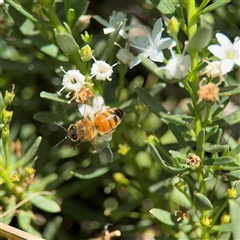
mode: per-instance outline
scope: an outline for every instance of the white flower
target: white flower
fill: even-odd
[[[166,66],[158,68],[161,69],[165,69],[166,71],[166,78],[169,79],[182,79],[187,76],[189,70],[191,66],[191,60],[189,55],[185,55],[184,57],[184,53],[183,51],[183,55],[176,55],[173,51],[171,46],[169,49],[172,55],[172,57],[168,62]]]
[[[209,64],[206,66],[208,67],[206,67],[204,72],[202,73],[205,74],[209,77],[216,78],[214,77],[219,77],[227,73],[223,73],[221,67],[221,61],[216,61],[210,62],[206,60],[204,61]]]
[[[101,60],[97,61],[92,55],[92,57],[94,60],[94,62],[91,68],[91,78],[93,78],[95,76],[97,80],[106,80],[106,79],[110,81],[112,80],[111,77],[113,72],[113,68],[117,63],[111,66],[104,61]]]
[[[128,47],[126,43],[126,47],[124,48],[122,48],[119,44],[115,42],[114,44],[118,46],[120,48],[116,55],[116,57],[119,61],[125,65],[128,65],[129,66],[132,60],[133,61],[135,58],[135,56],[130,52]]]
[[[221,67],[222,73],[223,75],[229,72],[233,69],[234,64],[240,66],[240,41],[239,39],[235,39],[234,43],[231,42],[228,37],[221,33],[217,33],[216,36],[217,39],[220,44],[221,45],[212,45],[208,47],[208,49],[214,56],[218,57],[221,61]]]
[[[169,38],[161,38],[162,33],[164,29],[162,27],[162,22],[161,18],[156,21],[156,22],[153,27],[152,33],[146,37],[136,37],[132,40],[134,44],[132,46],[142,51],[141,55],[145,57],[149,57],[152,61],[159,62],[163,62],[164,58],[164,56],[162,52],[162,50],[167,48],[176,46],[176,42],[173,39]],[[136,58],[131,62],[130,66],[130,70],[132,68],[141,62],[140,58]]]
[[[62,83],[63,87],[62,88],[58,93],[61,93],[64,89],[72,91],[76,91],[77,92],[84,86],[85,82],[85,76],[81,74],[79,70],[70,70],[66,72],[65,71],[62,66],[60,68],[65,74],[63,78]]]
[[[139,26],[138,24],[126,27],[126,23],[128,19],[127,20],[126,15],[121,12],[117,12],[117,15],[115,11],[114,11],[112,16],[110,16],[110,18],[109,22],[108,22],[100,17],[101,16],[94,15],[93,18],[107,28],[104,28],[103,30],[104,34],[109,34],[115,31],[117,27],[117,26],[121,21],[123,24],[119,32],[120,35],[125,39],[127,39],[128,35],[125,31],[127,31],[135,27]]]

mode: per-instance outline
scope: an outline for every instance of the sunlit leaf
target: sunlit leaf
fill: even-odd
[[[221,88],[220,87],[219,96],[223,97],[221,96],[236,96],[240,95],[240,84],[238,85],[234,85]]]
[[[203,14],[204,14],[215,10],[223,6],[224,6],[230,2],[232,1],[230,0],[220,0],[219,2],[219,0],[214,2],[213,3],[206,7],[198,13],[200,14],[198,15]]]
[[[206,152],[213,153],[221,152],[229,148],[229,145],[221,145],[213,144],[205,143],[203,147],[203,148]]]
[[[34,214],[33,213],[29,211],[19,210],[17,216],[18,223],[21,228],[22,229],[26,231],[28,231],[29,227],[31,223],[31,221],[34,217]]]
[[[61,211],[60,207],[55,201],[50,199],[43,196],[39,196],[35,197],[31,199],[30,200],[31,203],[35,206],[42,210],[47,211],[45,212],[56,213]]]
[[[173,1],[167,0],[151,0],[152,4],[163,14],[173,14],[171,13],[175,12],[175,8],[172,2]]]
[[[104,168],[99,168],[92,172],[93,173],[86,174],[82,174],[74,172],[72,172],[73,176],[74,176],[81,179],[90,179],[98,177],[103,175],[109,171],[109,168],[107,167],[102,167]]]
[[[172,219],[172,215],[171,213],[166,211],[166,210],[156,208],[152,208],[149,212],[150,214],[161,222],[165,224],[170,226],[174,226],[175,224],[173,220]]]
[[[58,102],[65,103],[65,104],[69,102],[68,101],[59,97],[60,96],[56,93],[51,93],[43,91],[40,93],[40,97],[50,100]]]

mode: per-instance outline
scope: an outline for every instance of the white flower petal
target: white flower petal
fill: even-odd
[[[149,58],[153,61],[158,62],[163,62],[164,58],[164,56],[162,52],[163,51],[159,51],[155,50],[150,56],[149,54]]]
[[[132,61],[131,62],[129,68],[131,69],[140,63],[142,61],[137,57]]]
[[[217,33],[216,36],[217,39],[221,46],[225,51],[230,48],[232,47],[232,43],[229,38],[225,35],[221,33]]]
[[[225,57],[225,53],[222,47],[218,45],[212,45],[208,47],[208,49],[212,54],[220,59],[223,59]]]
[[[233,69],[234,63],[232,60],[228,59],[223,59],[221,62],[221,70],[223,75],[224,75],[229,72]]]
[[[157,20],[154,25],[153,28],[152,32],[151,37],[153,41],[156,39],[160,39],[162,34],[162,20],[161,18]]]
[[[240,40],[239,40],[235,42],[234,41],[233,48],[234,60],[233,58],[234,63],[238,65],[239,67],[240,65]]]

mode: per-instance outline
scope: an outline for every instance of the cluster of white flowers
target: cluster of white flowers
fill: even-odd
[[[116,56],[121,63],[127,65],[131,69],[140,63],[142,58],[138,56],[146,57],[155,62],[166,63],[166,65],[158,67],[159,70],[165,71],[166,79],[175,79],[180,80],[186,77],[191,67],[191,59],[189,55],[185,55],[185,50],[181,55],[177,55],[173,50],[177,43],[170,37],[162,38],[162,34],[164,30],[162,20],[161,18],[155,22],[151,34],[145,30],[146,36],[133,37],[132,43],[133,41],[132,47],[140,51],[139,55],[135,57],[129,50],[127,47],[123,49],[121,46]],[[217,33],[216,37],[220,45],[215,44],[215,45],[208,46],[208,50],[220,60],[209,61],[207,60],[204,61],[208,64],[203,73],[212,78],[220,77],[221,82],[224,75],[231,71],[236,63],[236,65],[240,66],[240,40],[236,38],[233,44],[228,37],[221,33]],[[78,70],[70,70],[66,72],[62,69],[65,74],[62,81],[63,88],[57,93],[61,93],[65,89],[71,91],[65,96],[69,98],[71,93],[75,93],[73,97],[69,102],[75,99],[79,102],[84,102],[89,96],[93,96],[93,93],[85,85],[90,83],[85,81],[85,76]],[[130,26],[126,26],[127,20],[126,15],[121,12],[115,13],[115,11],[108,22],[99,16],[94,16],[92,17],[105,27],[103,30],[104,34],[109,34],[115,32],[121,22],[122,24],[119,33],[122,38],[127,39],[128,35],[127,31],[132,28],[142,26],[138,24]],[[111,66],[103,60],[96,60],[90,47],[87,48],[83,48],[81,54],[87,53],[87,59],[93,59],[94,61],[90,70],[90,79],[103,80],[112,81],[113,67],[119,63],[114,64]],[[164,49],[168,49],[172,56],[169,60],[165,59],[163,52]],[[116,42],[115,45],[119,46]]]

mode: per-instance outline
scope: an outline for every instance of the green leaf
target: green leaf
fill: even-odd
[[[56,39],[57,43],[61,50],[67,55],[73,55],[77,53],[80,48],[79,49],[79,45],[78,45],[73,37],[73,36],[66,32],[59,32],[55,29],[54,28],[54,32]]]
[[[213,144],[205,143],[203,147],[203,149],[207,152],[211,153],[215,153],[224,151],[229,148],[229,145],[221,145]]]
[[[170,122],[176,125],[186,125],[190,123],[190,122],[194,120],[195,119],[191,116],[184,114],[178,114],[172,115],[169,113],[160,112],[160,116],[169,122]]]
[[[205,137],[205,141],[214,134],[218,131],[219,127],[220,126],[215,126],[207,128],[207,132]]]
[[[172,216],[173,217],[171,213],[166,211],[162,209],[154,208],[152,208],[149,212],[150,214],[161,222],[165,224],[170,226],[174,226],[175,224],[176,223],[172,220]]]
[[[175,8],[171,1],[169,0],[151,0],[152,4],[163,14],[170,14],[174,13],[176,9]]]
[[[68,103],[68,101],[59,97],[60,96],[56,93],[51,93],[43,91],[40,93],[40,97],[42,97],[42,98],[58,102],[64,103],[64,104]]]
[[[234,158],[239,165],[240,165],[240,145],[238,145],[228,153],[228,155]]]
[[[219,95],[219,96],[223,97],[224,96],[228,97],[229,96],[236,96],[240,95],[240,83],[239,85],[223,87],[224,88],[220,88]]]
[[[61,211],[61,210],[60,206],[54,201],[50,199],[43,196],[39,196],[35,197],[31,199],[30,200],[31,203],[35,206],[42,210],[47,211],[45,212],[56,213]],[[31,198],[31,195],[30,196]]]
[[[228,173],[225,173],[225,175],[226,175],[228,179],[226,180],[231,181],[236,181],[240,180],[240,170],[235,170],[237,171],[232,171]]]
[[[41,178],[41,181],[37,181],[32,183],[29,187],[29,191],[34,192],[38,192],[42,191],[51,183],[57,180],[58,179],[58,175],[55,173],[51,173],[53,174],[50,174],[46,176]]]
[[[74,176],[81,179],[91,179],[96,178],[103,175],[109,171],[109,168],[107,167],[102,167],[104,168],[99,168],[97,169],[93,172],[89,174],[82,174],[74,172],[71,172],[73,175]]]
[[[207,197],[200,193],[196,193],[194,196],[193,201],[195,208],[200,211],[207,211],[212,209],[213,207],[210,201]]]
[[[177,125],[170,123],[168,125],[169,129],[175,137],[177,140],[177,142],[181,148],[185,148],[187,145],[187,144],[183,136],[183,134],[185,131],[186,130],[181,128],[183,127],[178,127]],[[184,125],[183,128],[185,127]]]
[[[160,112],[162,112],[167,113],[167,112],[163,106],[154,98],[144,89],[139,87],[136,87],[135,90],[140,98],[143,102],[154,114],[160,118]]]
[[[54,58],[57,58],[57,56],[59,49],[55,44],[48,44],[46,45],[45,45],[41,47],[40,48],[41,51],[46,54]]]
[[[11,0],[6,0],[7,4],[8,3],[15,9],[24,16],[33,21],[36,22],[38,21],[32,14],[25,10],[22,6],[15,2]]]
[[[232,126],[240,123],[240,109],[239,109],[235,111],[226,116],[223,117],[223,118],[213,121],[212,125],[219,125],[220,128],[223,128]]]
[[[55,236],[57,232],[58,232],[63,220],[64,219],[60,216],[55,216],[57,217],[51,218],[51,220],[47,222],[47,224],[43,231],[43,235],[45,239],[55,239]]]
[[[190,53],[194,52],[198,52],[208,45],[209,42],[212,36],[212,30],[208,27],[200,27],[202,28],[198,28],[197,32],[194,35],[189,41],[188,45],[187,46],[186,51]]]
[[[62,122],[66,123],[68,121],[66,116],[61,113],[44,112],[38,112],[40,113],[36,113],[33,118],[38,121],[44,123],[49,124],[53,124],[55,122]]]
[[[179,159],[186,161],[187,157],[187,155],[182,153],[178,151],[170,150],[169,153],[173,156]]]
[[[236,200],[230,199],[229,201],[229,205],[231,218],[231,222],[233,234],[233,239],[240,239],[239,222],[240,224],[240,209],[239,205]]]
[[[27,164],[31,162],[36,155],[36,153],[42,140],[42,137],[40,136],[35,139],[35,140],[24,155],[23,157],[18,160],[15,164],[11,166],[11,171],[20,168],[18,167],[23,167]]]
[[[21,32],[25,35],[35,35],[39,34],[39,30],[37,30],[35,29],[35,25],[33,24],[31,20],[27,19],[23,22],[23,23],[20,28],[19,28]]]
[[[235,162],[235,159],[231,157],[225,156],[224,157],[220,157],[215,159],[209,159],[204,161],[204,165],[212,165],[216,166],[223,165],[227,165],[227,164]]]
[[[25,211],[20,209],[18,212],[17,217],[18,223],[22,230],[23,229],[24,231],[28,231],[29,227],[31,223],[31,220],[34,219],[34,216],[32,212],[30,211]]]
[[[198,15],[204,14],[215,10],[223,6],[224,6],[230,2],[232,1],[230,0],[219,0],[217,1],[216,1],[203,9],[203,10],[198,13]]]
[[[3,217],[1,217],[1,222],[5,223],[6,224],[10,224],[15,214],[15,211],[11,211],[16,205],[16,199],[14,195],[11,195],[13,196],[9,198],[5,211],[8,212],[9,210],[9,213]]]

